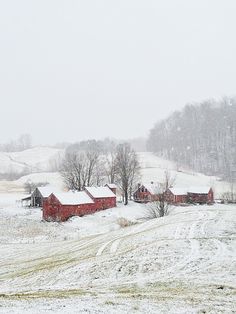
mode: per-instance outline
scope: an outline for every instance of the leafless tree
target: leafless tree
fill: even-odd
[[[79,191],[83,190],[85,186],[90,186],[94,184],[98,184],[101,180],[101,164],[99,159],[100,155],[99,149],[94,145],[94,141],[90,143],[86,146],[86,150],[82,151],[73,151],[67,152],[63,161],[60,172],[63,178],[66,185],[69,189],[75,190],[79,190]]]
[[[60,172],[65,184],[68,189],[81,191],[83,189],[84,183],[84,155],[82,154],[78,154],[74,152],[66,154],[61,167]]]
[[[119,183],[121,189],[123,193],[124,199],[124,205],[127,205],[128,203],[129,194],[129,190],[132,184],[133,184],[134,176],[138,174],[139,172],[139,164],[138,160],[137,155],[134,150],[132,150],[129,144],[125,143],[117,146],[116,153],[116,163],[117,179]]]
[[[171,174],[167,169],[164,173],[164,177],[163,182],[161,182],[155,193],[159,197],[155,201],[148,203],[147,206],[145,214],[146,218],[150,219],[154,218],[161,217],[168,215],[171,207],[171,205],[168,201],[166,195],[166,191],[174,185],[176,178],[176,177],[171,175]]]

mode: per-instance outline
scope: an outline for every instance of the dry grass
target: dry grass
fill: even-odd
[[[120,227],[123,228],[137,224],[137,222],[131,221],[123,217],[121,217],[117,219],[117,222]]]

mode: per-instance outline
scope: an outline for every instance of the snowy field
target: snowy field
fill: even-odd
[[[226,205],[173,207],[169,216],[161,218],[144,221],[146,207],[131,202],[127,208],[120,204],[115,208],[80,218],[76,217],[65,223],[50,223],[41,221],[41,210],[17,207],[15,201],[20,195],[8,194],[0,194],[0,313],[135,313],[236,313],[236,206]],[[122,229],[118,223],[118,217],[123,217],[135,224]]]
[[[147,207],[132,202],[126,207],[119,203],[117,208],[104,211],[84,217],[75,217],[64,223],[50,223],[42,221],[42,209],[29,209],[20,207],[16,201],[22,197],[24,183],[29,180],[33,182],[46,181],[59,188],[63,188],[63,181],[58,173],[36,172],[12,182],[0,180],[0,313],[40,313],[190,313],[236,313],[236,206],[216,204],[212,206],[173,207],[169,216],[148,221],[144,219]],[[216,177],[210,177],[178,167],[174,163],[161,159],[150,153],[140,153],[142,182],[161,181],[167,168],[176,179],[176,187],[197,186],[212,186],[217,198],[230,187]],[[57,156],[60,151],[44,148],[36,148],[25,152],[21,155],[0,156],[0,160],[8,162],[13,166],[20,168],[26,165],[45,171],[53,156]],[[132,226],[121,228],[119,218],[126,218]]]

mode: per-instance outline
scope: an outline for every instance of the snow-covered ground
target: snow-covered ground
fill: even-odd
[[[171,176],[171,177],[175,179],[175,187],[181,187],[197,186],[195,187],[209,186],[213,188],[216,197],[220,198],[223,192],[229,191],[230,188],[228,183],[220,180],[218,177],[212,176],[208,176],[200,173],[194,172],[188,169],[179,166],[174,162],[169,161],[159,157],[149,152],[145,152],[141,153],[138,153],[139,160],[141,165],[141,173],[143,182],[148,183],[146,182],[156,181],[161,182],[164,178],[164,174],[167,169]]]
[[[42,221],[41,209],[22,208],[16,201],[22,197],[24,183],[30,180],[34,182],[47,182],[59,188],[64,185],[58,173],[39,172],[31,174],[12,182],[0,181],[0,313],[152,313],[234,313],[236,300],[236,206],[228,205],[173,207],[169,216],[145,221],[147,207],[132,202],[127,206],[118,203],[118,207],[83,217],[75,217],[64,223],[51,223]],[[161,181],[167,168],[176,179],[175,187],[202,186],[213,186],[217,198],[228,188],[227,183],[221,181],[216,177],[211,177],[196,173],[177,167],[175,163],[161,159],[150,153],[140,153],[142,182]],[[25,151],[23,155],[0,156],[0,161],[5,158],[21,168],[25,164],[39,167],[41,172],[49,164],[52,156],[57,156],[58,151],[35,149],[31,151]],[[132,226],[121,228],[121,219],[125,218]]]
[[[134,313],[234,313],[236,300],[236,207],[231,205],[173,207],[169,216],[146,221],[142,219],[147,209],[143,205],[132,203],[126,207],[120,204],[115,208],[80,218],[76,217],[65,223],[50,223],[41,221],[41,210],[17,207],[15,201],[20,195],[6,195],[0,194],[0,313]],[[118,217],[123,217],[135,224],[121,229],[118,221]]]
[[[64,152],[62,149],[60,149],[49,147],[39,146],[19,152],[13,152],[9,153],[5,152],[0,152],[0,173],[4,173],[10,171],[19,173],[26,169],[30,170],[33,172],[42,171],[46,171],[53,166],[55,161],[57,162],[59,158],[63,156]]]
[[[142,182],[149,183],[152,181],[157,182],[161,182],[163,179],[165,171],[168,170],[175,179],[175,186],[178,187],[201,186],[211,186],[213,189],[217,198],[221,197],[222,193],[230,189],[229,185],[225,182],[219,180],[219,178],[212,176],[208,176],[188,170],[178,166],[174,163],[158,157],[149,152],[145,152],[137,154],[141,165],[141,170]],[[0,192],[4,193],[11,192],[24,192],[24,183],[28,181],[37,183],[40,182],[47,182],[63,190],[63,181],[59,173],[53,172],[47,172],[44,170],[44,172],[37,172],[24,176],[15,181],[0,181]],[[41,171],[49,166],[47,165],[53,164],[53,159],[57,160],[58,156],[63,155],[63,151],[57,149],[42,147],[36,148],[19,153],[20,157],[14,156],[23,161],[29,165],[41,165]],[[0,164],[1,168],[5,164],[1,164],[2,155],[0,153]]]

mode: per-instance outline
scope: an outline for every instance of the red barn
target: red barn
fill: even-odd
[[[166,196],[166,201],[173,204],[187,203],[187,189],[181,188],[170,188],[168,189],[167,190],[165,194]]]
[[[104,186],[107,187],[116,195],[117,193],[117,188],[116,184],[112,183],[109,183]]]
[[[49,221],[65,221],[69,218],[73,216],[81,216],[92,213],[96,212],[96,207],[94,202],[89,196],[86,192],[82,191],[83,192],[76,192],[68,191],[70,192],[53,193],[47,198],[43,202],[43,219]]]
[[[190,203],[197,203],[202,204],[213,203],[214,201],[214,194],[212,188],[208,187],[194,187],[188,189],[187,197],[187,201]]]
[[[161,192],[160,185],[160,183],[156,183],[152,182],[149,184],[139,184],[138,188],[134,193],[133,195],[134,201],[142,203],[145,203],[154,201],[158,200],[160,192]]]
[[[112,192],[110,188],[106,187],[87,187],[86,186],[85,191],[94,202],[95,204],[96,210],[102,210],[110,208],[116,207],[116,195]]]

